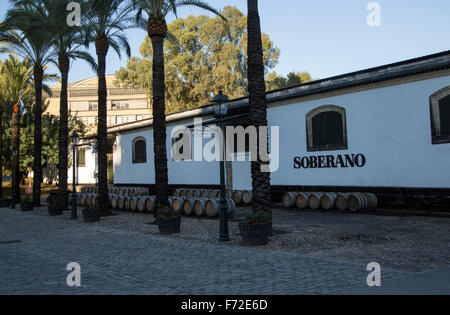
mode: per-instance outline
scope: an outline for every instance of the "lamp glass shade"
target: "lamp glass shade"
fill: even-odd
[[[71,135],[70,137],[72,141],[72,142],[74,145],[78,145],[79,141],[80,138],[79,138],[78,134],[74,131]]]

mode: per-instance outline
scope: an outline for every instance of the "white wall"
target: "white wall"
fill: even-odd
[[[92,148],[88,147],[85,147],[85,163],[86,161],[85,167],[77,167],[78,174],[77,172],[76,176],[78,184],[96,184],[95,174],[96,170],[96,154],[92,154]],[[68,183],[72,185],[72,174],[73,176],[72,165],[68,171]],[[72,150],[70,147],[70,153]]]
[[[415,187],[420,188],[450,188],[450,144],[431,145],[431,130],[429,96],[450,84],[450,76],[387,87],[287,105],[268,108],[268,122],[270,126],[280,126],[280,165],[278,170],[271,175],[271,185],[340,186]],[[117,146],[114,156],[115,184],[154,184],[153,141],[152,129],[121,134],[118,138]],[[305,115],[313,109],[325,105],[336,105],[346,109],[348,150],[336,151],[308,152],[307,148]],[[176,185],[186,184],[197,185],[219,184],[219,162],[173,162],[168,151],[169,184]],[[340,154],[364,154],[367,160],[366,165],[362,168],[294,169],[293,158],[299,156],[337,155]],[[250,162],[234,162],[233,167],[233,184],[235,189],[251,189]],[[132,164],[132,140],[141,135],[147,139],[147,164]],[[176,126],[172,125],[168,127],[167,148],[171,148],[171,131]]]
[[[280,126],[280,169],[272,175],[272,185],[346,186],[414,187],[445,188],[450,187],[450,144],[432,145],[429,96],[450,84],[450,76],[354,93],[295,104],[270,108],[268,112],[269,125]],[[307,152],[305,115],[314,108],[329,104],[337,105],[346,108],[347,123],[348,150],[342,151]],[[367,161],[364,168],[314,169],[294,169],[293,158],[299,156],[350,154],[360,154],[365,154]]]

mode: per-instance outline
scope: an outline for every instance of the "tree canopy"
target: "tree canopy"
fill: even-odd
[[[311,76],[308,72],[290,72],[286,77],[278,75],[276,72],[272,72],[266,76],[266,86],[267,90],[273,90],[285,88],[294,86],[309,82],[313,80]]]
[[[222,17],[209,17],[205,15],[181,18],[168,25],[170,36],[164,44],[166,75],[166,82],[167,112],[174,112],[200,106],[209,103],[213,95],[220,90],[232,98],[241,97],[247,95],[247,17],[235,7],[227,6],[220,12],[229,22],[224,24]],[[152,48],[150,40],[147,36],[140,49],[142,58],[135,57],[130,59],[126,68],[122,68],[116,73],[117,83],[133,87],[146,88],[150,97],[152,82]],[[271,42],[269,35],[263,35],[264,66],[267,72],[277,64],[281,51]]]

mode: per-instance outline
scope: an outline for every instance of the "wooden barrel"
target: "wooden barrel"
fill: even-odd
[[[320,208],[320,202],[322,194],[323,193],[319,193],[313,192],[315,193],[311,193],[311,194],[309,197],[309,204],[308,204],[311,209],[316,210]]]
[[[299,192],[296,197],[296,199],[295,203],[298,209],[302,209],[302,210],[307,208],[309,204],[309,199],[310,193],[300,192]]]
[[[243,200],[244,204],[249,204],[253,202],[253,196],[252,191],[244,191],[243,194]]]
[[[180,189],[179,194],[180,197],[185,197],[186,195],[186,190],[184,189]]]
[[[320,203],[321,207],[325,210],[329,210],[334,209],[336,204],[337,194],[333,193],[325,193],[321,196]]]
[[[133,196],[132,198],[131,196],[129,200],[130,210],[134,211],[138,211],[137,204],[138,200],[138,196]]]
[[[298,194],[297,192],[288,192],[283,196],[282,201],[285,208],[289,208],[293,207],[296,203],[296,199]]]
[[[202,190],[200,194],[200,198],[208,198],[209,192],[209,190]]]
[[[194,207],[195,199],[193,198],[186,198],[183,203],[183,212],[188,216],[190,216],[194,214]]]
[[[365,196],[368,202],[367,208],[370,209],[376,209],[378,205],[378,200],[375,194],[371,193],[364,193]]]
[[[194,203],[194,210],[195,214],[197,217],[201,217],[206,215],[206,202],[209,200],[206,198],[198,198]]]
[[[220,215],[220,199],[208,199],[206,202],[205,208],[205,212],[208,217],[213,218],[211,217],[216,217]],[[236,208],[236,207],[235,203],[233,199],[226,199],[227,203],[227,213],[228,215],[233,214]]]
[[[156,207],[156,197],[154,196],[146,196],[145,198],[144,196],[145,211],[150,212],[148,213],[153,213],[155,211]]]
[[[130,198],[132,197],[128,196],[125,196],[124,199],[123,206],[123,210],[125,210],[129,211],[130,209]]]
[[[82,193],[86,193],[86,187],[81,187],[80,193],[81,192]]]
[[[173,208],[177,211],[181,211],[183,210],[183,206],[184,200],[187,198],[183,197],[175,197],[172,202],[172,204]]]
[[[111,194],[110,198],[111,206],[113,209],[117,209],[118,207],[118,199],[119,195],[115,194]]]
[[[192,190],[192,197],[195,198],[200,198],[201,196],[201,190],[197,189],[193,189],[195,190]]]
[[[243,195],[242,191],[236,190],[237,191],[233,191],[232,195],[232,199],[233,199],[236,205],[237,205],[241,204],[243,199]]]
[[[347,199],[350,194],[348,193],[339,193],[336,199],[336,200],[335,204],[337,209],[342,211],[347,210]]]
[[[362,193],[352,193],[348,196],[347,201],[347,206],[348,210],[355,212],[357,212],[367,208],[368,203],[366,198],[364,194]]]
[[[174,196],[176,197],[180,197],[180,192],[181,194],[182,189],[176,189],[174,192]]]
[[[145,202],[145,197],[143,196],[138,196],[136,200],[136,211],[137,211],[142,213],[146,211]]]
[[[185,193],[185,197],[188,198],[193,198],[193,196],[194,190],[190,189],[188,190],[186,190]]]
[[[209,190],[207,198],[214,199],[212,198],[216,198],[217,194],[220,191],[216,189],[212,190]]]

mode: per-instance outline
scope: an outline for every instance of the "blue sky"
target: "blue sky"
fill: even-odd
[[[323,78],[443,51],[450,49],[450,0],[377,0],[381,7],[381,27],[369,27],[365,21],[369,13],[366,8],[370,0],[347,0],[343,1],[329,0],[306,1],[302,0],[260,0],[260,13],[263,32],[269,35],[281,52],[279,63],[274,70],[284,75],[291,71],[309,71],[314,78]],[[72,82],[95,75],[84,62],[74,62],[69,79]],[[145,33],[139,30],[128,31],[133,56],[139,56],[139,48],[144,39]],[[247,0],[209,0],[210,4],[217,8],[222,8],[227,5],[233,5],[246,12]],[[126,64],[126,58],[121,60],[110,50],[107,63],[107,73],[111,74]],[[179,10],[179,16],[184,17],[190,14],[198,15],[205,12],[195,8]],[[0,11],[2,17],[8,6],[3,6]],[[51,67],[50,71],[58,74],[57,68]],[[168,23],[175,17],[169,16]]]

